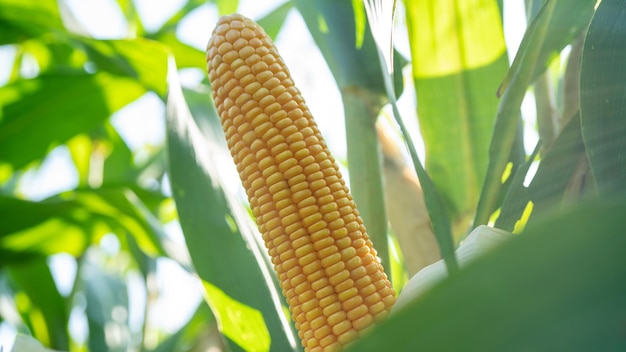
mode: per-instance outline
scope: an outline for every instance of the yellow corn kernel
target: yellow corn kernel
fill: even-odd
[[[207,67],[213,95],[230,149],[256,219],[306,351],[334,351],[352,341],[375,322],[384,318],[395,301],[395,294],[386,276],[339,170],[288,70],[272,42],[259,25],[241,15],[235,14],[220,18],[207,47]]]

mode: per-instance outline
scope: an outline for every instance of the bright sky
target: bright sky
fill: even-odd
[[[276,43],[280,51],[330,147],[339,160],[346,160],[345,131],[341,99],[333,79],[322,57],[309,34],[303,21],[296,11],[291,12]],[[201,292],[197,280],[185,272],[171,260],[163,259],[158,262],[159,283],[161,297],[157,303],[151,322],[168,332],[173,332],[185,322],[201,299]],[[112,122],[132,149],[136,150],[146,145],[158,145],[164,142],[164,105],[154,94],[148,94],[120,111],[112,118]],[[41,199],[61,191],[71,189],[77,184],[77,176],[66,149],[58,147],[37,172],[30,173],[20,187],[27,197]],[[121,38],[126,37],[127,29],[122,15],[113,0],[65,0],[81,23],[96,38]],[[203,50],[218,18],[217,9],[204,4],[180,23],[179,34],[182,40]],[[184,0],[155,1],[151,0],[134,0],[147,30],[157,29],[172,13],[182,6]],[[522,0],[505,1],[505,33],[509,49],[518,47],[522,34],[524,9]],[[73,282],[76,266],[72,258],[66,255],[53,256],[52,262],[55,272],[55,278],[62,293],[69,293]],[[412,132],[423,161],[423,148],[419,144],[413,87],[409,84],[398,104],[409,128]],[[130,321],[136,327],[141,325],[141,312],[145,303],[145,290],[138,276],[130,279],[131,301]],[[253,19],[258,19],[284,1],[282,0],[240,0],[239,12]],[[85,318],[73,312],[71,322],[71,329],[76,339],[85,340],[87,331]],[[15,332],[5,324],[0,324],[0,344],[9,352]],[[408,43],[405,32],[398,31],[394,38],[398,49],[408,57]],[[183,84],[191,85],[203,78],[204,72],[185,72],[182,77]],[[180,227],[174,223],[167,226],[168,233],[176,240],[183,241]],[[103,241],[103,247],[114,252],[119,245],[113,235]],[[525,116],[535,116],[532,101],[527,101],[523,107]],[[5,62],[15,54],[4,48],[0,53],[0,61]],[[6,71],[0,67],[0,82],[6,81]],[[533,129],[534,123],[530,120],[526,125]],[[528,139],[527,144],[534,147],[533,141]],[[398,16],[399,26],[404,19]],[[300,64],[306,58],[307,65]]]

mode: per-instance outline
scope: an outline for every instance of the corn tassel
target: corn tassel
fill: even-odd
[[[278,276],[283,293],[289,305],[292,317],[306,351],[335,351],[364,333],[372,324],[386,317],[395,300],[395,295],[336,163],[322,137],[299,91],[294,85],[289,72],[273,43],[260,26],[241,15],[235,14],[220,19],[207,46],[207,69],[214,99],[230,149],[259,228]]]

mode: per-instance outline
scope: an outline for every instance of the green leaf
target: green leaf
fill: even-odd
[[[94,224],[84,219],[77,205],[71,202],[58,201],[40,202],[34,202],[7,197],[0,197],[0,223],[4,224],[0,229],[0,265],[15,262],[22,262],[37,256],[63,252],[76,256],[81,255],[89,243],[89,230]]]
[[[271,342],[271,339],[264,320],[263,316],[260,311],[233,299],[217,287],[207,282],[203,281],[203,286],[208,298],[209,303],[219,320],[222,333],[238,345],[249,351],[269,351]],[[224,320],[223,317],[230,317]],[[275,345],[275,349],[280,348]]]
[[[15,338],[15,341],[11,350],[11,352],[56,352],[49,349],[44,348],[42,344],[37,340],[31,336],[26,335],[22,334],[18,334]]]
[[[271,336],[270,350],[295,350],[295,343],[286,318],[283,314],[270,274],[253,236],[251,228],[246,226],[247,215],[241,207],[240,199],[229,199],[223,188],[223,177],[218,171],[220,160],[224,160],[223,144],[215,141],[225,138],[215,131],[209,135],[203,134],[190,114],[179,86],[173,73],[170,82],[169,96],[167,102],[167,132],[169,163],[172,191],[177,207],[181,224],[194,267],[202,280],[220,291],[206,290],[208,303],[215,305],[226,297],[238,304],[231,305],[226,316],[215,306],[213,312],[220,323],[221,331],[228,339],[232,349],[254,350],[259,341],[266,341]],[[261,312],[266,329],[259,328],[255,330],[246,328],[248,319],[258,319],[255,312]],[[248,331],[246,336],[231,335],[235,331]],[[217,119],[214,111],[204,111]],[[206,100],[211,99],[207,93]]]
[[[44,75],[34,79],[20,80],[0,89],[0,150],[0,161],[12,164],[15,169],[19,169],[34,161],[43,159],[47,152],[57,145],[64,143],[75,135],[91,131],[105,120],[114,112],[143,94],[145,90],[134,81],[125,78],[115,77],[105,73],[99,73],[92,75],[83,74],[67,75]]]
[[[593,14],[596,0],[551,0],[543,2],[543,6],[535,17],[525,33],[515,58],[508,73],[499,89],[499,95],[519,78],[531,81],[547,69],[552,60],[586,28]],[[519,77],[521,67],[531,66],[531,70]]]
[[[626,189],[626,139],[624,138],[626,130],[626,73],[623,68],[626,57],[626,50],[623,45],[626,31],[626,12],[621,1],[606,0],[601,2],[591,23],[585,40],[582,59],[580,82],[582,131],[589,160],[599,193],[606,195],[618,193],[623,194]]]
[[[61,36],[45,36],[40,38],[27,40],[21,43],[20,48],[23,54],[27,54],[31,55],[35,58],[40,74],[65,73],[80,72],[84,72],[84,66],[87,62],[87,55],[79,48],[72,45],[68,38]]]
[[[91,158],[103,158],[103,162],[101,183],[104,185],[110,184],[131,183],[136,182],[138,172],[135,167],[132,153],[130,149],[109,121],[106,121],[102,129],[98,129],[91,141],[97,145]]]
[[[56,0],[0,0],[0,7],[2,10],[0,13],[0,44],[14,43],[32,37],[39,36],[51,30],[65,31]]]
[[[45,258],[41,257],[30,261],[11,266],[9,271],[11,279],[17,291],[21,291],[27,296],[23,299],[29,300],[22,314],[29,314],[30,328],[34,336],[45,345],[60,350],[69,350],[69,336],[67,328],[69,319],[68,310],[65,301],[58,291]]]
[[[158,346],[150,352],[166,352],[182,350],[191,345],[194,346],[199,346],[206,341],[204,340],[215,338],[214,335],[210,335],[213,330],[216,323],[215,319],[206,303],[202,302],[195,311],[193,315],[184,326],[161,342]]]
[[[288,14],[293,7],[293,3],[291,1],[287,1],[276,8],[262,18],[256,21],[265,31],[268,36],[273,40],[276,40],[276,38],[283,26],[286,18]]]
[[[626,245],[624,208],[626,203],[622,200],[604,198],[576,205],[528,226],[522,234],[481,258],[412,302],[404,309],[395,312],[368,335],[351,346],[350,351],[553,351],[624,350],[626,346],[623,330],[625,319],[626,268],[623,264],[623,249]]]
[[[564,201],[565,195],[570,184],[576,167],[585,155],[585,151],[581,135],[580,116],[574,116],[561,132],[546,155],[540,162],[538,169],[529,186],[525,188],[522,183],[526,175],[525,171],[520,175],[518,184],[512,184],[509,193],[502,205],[501,213],[495,224],[497,228],[512,231],[515,223],[521,216],[529,201],[533,202],[533,214],[542,214],[561,205]]]
[[[160,224],[136,195],[130,190],[124,187],[109,187],[96,190],[81,190],[62,194],[40,202],[35,202],[0,196],[0,222],[7,225],[0,228],[0,263],[21,262],[33,256],[48,255],[61,252],[65,252],[77,257],[83,254],[93,238],[98,238],[108,232],[112,232],[118,235],[128,234],[133,236],[144,253],[152,256],[165,255],[160,238],[164,237],[163,230]]]
[[[150,37],[166,45],[175,57],[178,68],[200,68],[205,71],[206,67],[206,55],[203,51],[182,42],[176,37],[176,33],[172,30],[167,32],[160,32],[153,36]]]
[[[383,79],[383,72],[380,64],[377,50],[369,26],[365,26],[365,32],[362,45],[357,47],[357,35],[355,27],[354,13],[351,0],[327,0],[315,1],[295,0],[294,4],[303,17],[313,38],[323,55],[338,85],[340,90],[359,88],[371,93],[380,101],[373,101],[381,108],[384,104],[387,96]],[[394,72],[398,73],[394,77],[396,95],[400,97],[402,90],[402,68],[407,61],[394,51]]]
[[[152,34],[148,34],[147,37],[158,36],[165,33],[171,32],[175,32],[178,25],[182,20],[186,16],[200,6],[204,5],[208,2],[205,0],[187,0],[184,5],[165,22],[162,27]]]
[[[96,40],[84,38],[77,38],[83,44],[90,57],[98,68],[115,74],[128,76],[143,84],[146,89],[152,90],[164,99],[166,94],[167,84],[166,76],[167,70],[168,51],[167,47],[158,42],[142,38],[138,38],[130,40]]]
[[[239,0],[215,0],[216,3],[219,11],[219,15],[221,16],[231,14],[236,12],[238,7]]]
[[[121,277],[104,271],[90,261],[86,261],[82,268],[81,276],[85,286],[86,304],[85,314],[86,313],[89,332],[88,346],[90,351],[127,351],[130,346],[130,332],[128,324],[129,302],[127,286]]]
[[[496,119],[490,146],[490,161],[474,221],[474,226],[486,223],[498,204],[498,196],[501,190],[501,184],[500,180],[507,164],[510,152],[513,147],[519,116],[520,107],[529,86],[535,78],[545,70],[551,61],[566,45],[571,43],[587,25],[593,13],[593,7],[596,1],[590,0],[579,1],[575,0],[553,0],[544,2],[543,6],[527,30],[525,34],[515,59],[506,77],[500,86],[498,93],[502,98]]]
[[[420,128],[426,148],[426,169],[443,198],[453,222],[467,221],[475,208],[487,167],[489,142],[498,104],[495,92],[508,66],[500,13],[497,2],[469,0],[457,1],[443,1],[411,0],[406,2],[406,15],[413,62],[413,75],[418,103],[417,108]]]
[[[160,223],[135,194],[130,190],[123,187],[112,187],[110,188],[103,188],[93,191],[77,192],[75,201],[82,205],[89,211],[98,215],[104,215],[111,224],[119,224],[128,234],[133,236],[144,253],[153,257],[166,254],[160,239],[165,237],[164,231]]]
[[[79,180],[78,182],[79,186],[85,186],[89,184],[90,167],[92,154],[93,142],[89,136],[85,134],[78,134],[67,142],[66,145],[69,151],[73,162],[78,174]]]

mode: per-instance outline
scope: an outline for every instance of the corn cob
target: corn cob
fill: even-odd
[[[259,228],[277,274],[305,351],[335,351],[364,333],[368,327],[386,317],[395,300],[395,295],[336,163],[322,137],[299,91],[294,85],[289,72],[272,41],[255,22],[235,13],[220,19],[207,46],[207,69],[214,99],[230,149]]]

